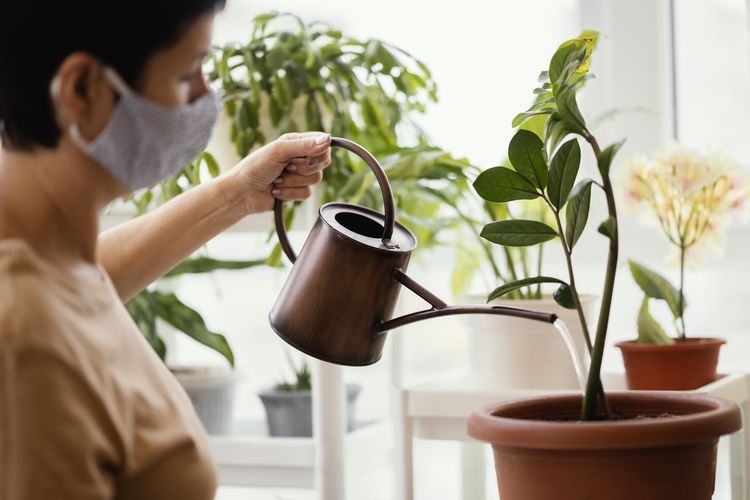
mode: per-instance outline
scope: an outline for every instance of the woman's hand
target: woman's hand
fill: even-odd
[[[285,134],[250,154],[226,174],[232,180],[230,201],[238,202],[246,214],[262,212],[272,210],[275,198],[286,201],[306,199],[311,193],[311,186],[321,181],[323,169],[330,164],[330,135],[318,132]]]

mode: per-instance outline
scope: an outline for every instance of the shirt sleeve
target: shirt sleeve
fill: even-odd
[[[116,477],[121,468],[121,448],[113,425],[100,401],[76,371],[52,353],[37,347],[19,347],[0,343],[0,500],[74,499],[87,500],[113,499]]]

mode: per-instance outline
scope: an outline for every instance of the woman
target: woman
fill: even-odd
[[[214,13],[224,0],[98,0],[42,1],[22,0],[4,2],[0,35],[0,113],[2,145],[0,152],[0,499],[207,499],[213,497],[217,482],[202,429],[184,392],[146,343],[123,308],[124,303],[216,235],[248,214],[271,210],[275,197],[287,200],[305,199],[329,162],[330,136],[320,133],[289,134],[252,153],[229,172],[182,195],[153,212],[100,235],[97,222],[103,208],[113,200],[170,175],[205,147],[217,110],[215,97],[207,86],[200,66],[209,50]]]

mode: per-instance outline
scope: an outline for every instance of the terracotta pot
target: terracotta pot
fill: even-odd
[[[742,424],[739,407],[734,403],[709,396],[672,393],[615,392],[608,395],[612,410],[625,418],[620,420],[587,422],[578,421],[582,395],[559,395],[507,402],[474,412],[469,419],[468,432],[470,436],[492,444],[500,497],[504,500],[710,500],[714,489],[716,452],[719,437],[739,430]]]
[[[625,366],[628,388],[632,390],[694,390],[718,379],[716,372],[720,348],[727,341],[717,338],[691,338],[684,341],[677,341],[673,344],[647,344],[634,341],[621,342],[615,345],[621,350]]]

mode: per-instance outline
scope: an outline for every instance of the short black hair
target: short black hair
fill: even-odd
[[[177,42],[191,22],[207,12],[224,8],[224,0],[0,0],[2,23],[0,27],[0,135],[4,147],[27,150],[40,147],[55,148],[61,133],[55,122],[49,90],[51,80],[65,58],[75,52],[82,51],[90,54],[106,64],[115,68],[128,83],[135,86],[146,63],[152,54]]]

